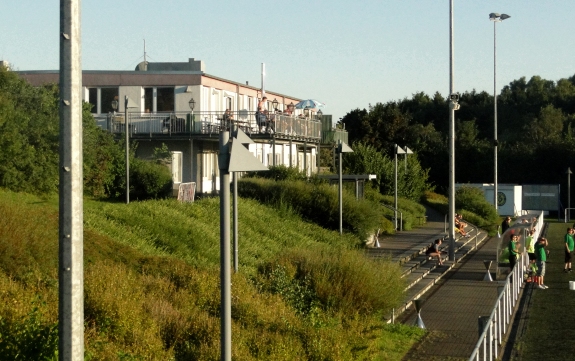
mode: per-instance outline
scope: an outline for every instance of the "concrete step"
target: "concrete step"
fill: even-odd
[[[455,261],[447,261],[448,253],[442,255],[443,265],[438,265],[435,257],[432,259],[425,255],[426,246],[417,254],[412,255],[412,257],[401,262],[402,268],[402,277],[406,280],[405,296],[403,304],[398,308],[395,309],[392,315],[388,315],[388,322],[392,322],[393,319],[402,313],[411,306],[414,300],[423,297],[427,291],[437,283],[441,278],[467,255],[488,238],[487,232],[475,229],[470,233],[470,237],[461,237],[456,240],[455,249]],[[441,251],[448,251],[449,246],[447,242],[442,244]]]

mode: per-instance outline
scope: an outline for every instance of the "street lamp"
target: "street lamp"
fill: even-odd
[[[568,220],[570,220],[570,211],[571,213],[570,201],[571,197],[570,196],[570,178],[571,174],[573,174],[569,167],[568,167],[566,172],[568,179],[567,185],[568,187],[568,207]]]
[[[195,100],[192,98],[191,98],[188,103],[191,110],[193,113],[193,111],[195,107]]]
[[[338,183],[339,205],[339,232],[341,236],[343,232],[343,223],[342,218],[343,208],[342,203],[343,205],[342,186],[342,153],[350,153],[354,151],[345,143],[340,140],[337,148],[337,152],[339,155]]]
[[[498,165],[497,158],[498,150],[497,127],[497,99],[496,76],[496,24],[511,17],[507,14],[491,13],[489,15],[490,21],[493,21],[494,25],[494,144],[494,206],[496,211],[498,208]]]
[[[394,159],[395,157],[395,175],[394,208],[394,221],[395,231],[398,227],[397,221],[398,203],[398,165],[397,154],[405,154],[405,162],[406,162],[405,166],[407,169],[407,155],[414,153],[406,146],[405,150],[400,147],[395,143]],[[402,224],[400,224],[400,228],[402,231]]]
[[[272,100],[272,105],[274,109],[274,111],[278,112],[277,111],[277,109],[279,102],[278,103],[277,99],[274,98],[273,102]]]
[[[321,122],[323,114],[320,108],[317,113],[318,120],[320,120]]]

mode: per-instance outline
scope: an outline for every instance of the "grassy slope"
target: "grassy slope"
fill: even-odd
[[[208,199],[194,204],[182,204],[172,201],[137,202],[127,205],[86,201],[84,216],[86,349],[88,359],[138,359],[142,357],[153,360],[184,359],[218,360],[219,340],[219,205],[217,199]],[[342,236],[305,222],[287,212],[280,212],[243,198],[239,205],[240,273],[233,276],[233,359],[244,360],[264,359],[389,360],[400,359],[421,333],[408,327],[383,325],[376,312],[347,312],[343,305],[360,303],[369,296],[354,289],[377,290],[400,289],[394,266],[368,262],[348,245],[358,244],[358,239],[350,235]],[[0,306],[0,334],[14,336],[0,338],[0,348],[28,347],[30,358],[39,359],[43,351],[34,349],[30,344],[42,346],[47,355],[54,351],[54,327],[57,320],[57,198],[43,200],[33,196],[0,191],[0,294],[5,301]],[[300,314],[293,300],[265,289],[261,266],[279,263],[289,265],[290,256],[302,260],[302,270],[316,269],[316,288],[327,294],[326,303],[338,304],[340,308],[331,310],[313,304],[306,317]],[[365,303],[388,308],[400,299],[391,293],[388,300],[371,300]],[[329,300],[330,287],[341,292],[341,301]]]
[[[545,282],[550,288],[546,290],[533,290],[532,302],[529,311],[529,319],[525,336],[517,346],[521,355],[521,360],[527,361],[534,360],[573,360],[574,356],[573,337],[573,329],[575,322],[575,302],[574,291],[569,291],[569,281],[575,281],[575,273],[565,274],[563,270],[564,266],[564,236],[570,224],[551,222],[546,237],[549,241],[550,259],[546,269]]]

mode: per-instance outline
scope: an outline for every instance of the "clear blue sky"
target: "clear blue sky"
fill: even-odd
[[[137,0],[83,0],[82,5],[82,63],[85,70],[132,70],[143,57],[143,41],[145,37],[150,62],[183,62],[192,57],[206,62],[206,73],[259,87],[261,62],[266,64],[266,89],[302,98],[314,98],[327,104],[324,114],[333,114],[335,121],[354,108],[366,108],[369,104],[401,99],[420,91],[430,94],[438,91],[445,96],[449,89],[449,0],[294,0],[290,1],[260,0]],[[454,0],[455,90],[460,92],[473,90],[493,92],[493,24],[487,15],[492,12],[508,13],[512,17],[497,25],[497,75],[498,91],[512,80],[535,75],[554,81],[575,75],[575,0]],[[16,70],[51,70],[59,68],[59,0],[5,0],[0,10],[0,59],[9,61]]]

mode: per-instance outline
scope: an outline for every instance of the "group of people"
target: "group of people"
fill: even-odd
[[[544,237],[539,237],[536,242],[534,238],[535,230],[535,219],[527,234],[525,245],[529,259],[530,267],[533,271],[533,276],[530,278],[535,286],[540,289],[546,289],[549,287],[543,283],[546,270],[547,254],[545,247],[548,247],[548,240]],[[514,270],[518,258],[521,253],[519,249],[518,243],[522,237],[518,234],[512,234],[507,247],[510,271]],[[501,226],[502,234],[510,228],[511,217],[506,217],[503,221]],[[573,242],[573,238],[571,238],[571,242]]]

